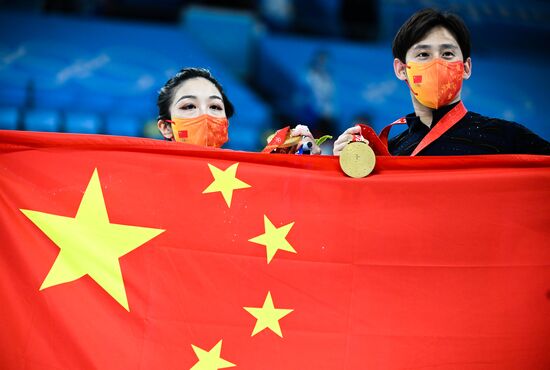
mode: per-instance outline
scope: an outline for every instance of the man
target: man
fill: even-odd
[[[462,81],[471,77],[472,63],[470,56],[470,38],[468,29],[462,20],[454,14],[444,13],[431,9],[426,9],[416,13],[403,24],[395,37],[392,47],[394,58],[394,71],[397,78],[407,83],[410,90],[414,112],[395,123],[407,123],[408,129],[390,140],[388,144],[389,153],[393,155],[463,155],[486,154],[550,154],[550,144],[520,124],[499,119],[486,117],[476,113],[467,111],[461,100]],[[334,143],[333,153],[338,156],[342,150],[353,138],[361,133],[361,128],[356,126],[346,130]]]

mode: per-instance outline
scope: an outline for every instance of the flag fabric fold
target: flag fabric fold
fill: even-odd
[[[337,157],[284,155],[205,149],[184,144],[145,139],[87,135],[0,131],[0,287],[4,301],[0,306],[0,365],[5,369],[428,369],[550,369],[550,157],[522,155],[456,157],[378,158],[374,173],[363,179],[347,178],[340,169]]]

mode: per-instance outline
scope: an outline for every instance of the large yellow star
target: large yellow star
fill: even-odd
[[[210,170],[215,180],[202,192],[204,193],[221,192],[225,201],[230,208],[234,190],[248,188],[252,186],[236,178],[236,172],[239,163],[235,163],[224,170],[222,170],[210,164],[208,164]]]
[[[265,232],[263,234],[248,240],[252,242],[266,246],[267,261],[268,265],[278,250],[282,250],[294,253],[298,253],[286,239],[286,237],[295,222],[290,223],[279,228],[276,228],[271,222],[265,214],[264,217],[264,226]]]
[[[110,223],[105,205],[98,174],[95,169],[81,201],[75,218],[22,209],[23,214],[27,217],[39,228],[60,248],[60,252],[41,286],[40,290],[60,284],[73,281],[87,274],[129,312],[129,307],[119,261],[121,257],[163,232],[165,230]]]
[[[293,311],[292,309],[279,309],[274,307],[273,301],[270,292],[268,291],[266,298],[262,307],[261,308],[247,307],[242,307],[257,319],[257,321],[251,336],[253,336],[265,329],[268,328],[281,337],[283,337],[279,323],[280,318],[281,319]]]
[[[220,340],[210,351],[206,351],[194,345],[191,345],[193,350],[197,356],[199,360],[190,370],[214,370],[232,367],[236,366],[236,365],[226,360],[221,358],[221,352],[222,340]]]

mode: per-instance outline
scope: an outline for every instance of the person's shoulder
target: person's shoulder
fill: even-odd
[[[493,127],[501,129],[506,129],[514,131],[531,131],[523,125],[519,123],[498,118],[486,116],[475,112],[468,111],[467,116],[467,120],[469,124],[474,123],[487,128]]]
[[[468,112],[468,123],[470,127],[474,127],[478,130],[482,137],[491,138],[502,144],[504,148],[503,153],[530,154],[550,154],[550,143],[523,125],[519,123],[498,118],[489,117],[473,112]]]

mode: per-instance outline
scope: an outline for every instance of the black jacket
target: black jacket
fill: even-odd
[[[517,123],[494,118],[489,118],[473,112],[468,112],[464,117],[440,137],[417,154],[424,156],[451,155],[507,154],[537,154],[550,155],[550,143],[540,137],[525,127]],[[408,128],[404,132],[389,140],[389,150],[392,155],[406,156],[411,154],[415,148],[430,130],[414,113],[406,116]],[[445,114],[459,103],[455,103],[434,111],[432,127],[436,125]]]

